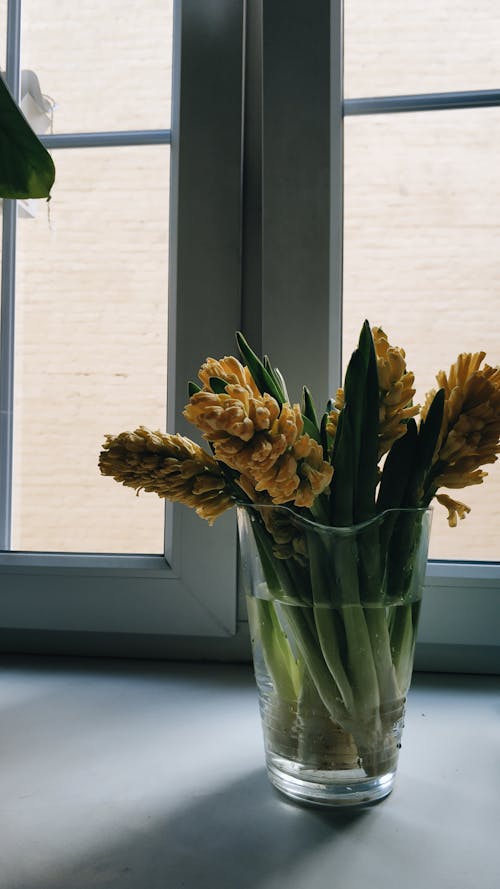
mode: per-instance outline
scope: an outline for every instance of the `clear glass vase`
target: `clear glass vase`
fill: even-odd
[[[388,796],[394,786],[403,726],[406,697],[411,678],[416,634],[426,566],[431,519],[431,509],[388,510],[364,524],[337,529],[304,519],[285,506],[238,505],[240,548],[269,779],[282,793],[305,802],[329,806],[367,804]]]

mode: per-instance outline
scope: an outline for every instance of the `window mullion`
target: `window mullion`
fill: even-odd
[[[116,147],[132,146],[171,145],[171,129],[159,129],[157,130],[138,130],[93,132],[83,133],[79,132],[71,133],[40,135],[40,140],[45,147],[50,150],[69,148]]]
[[[333,2],[331,6],[330,33],[330,129],[331,183],[330,220],[330,301],[331,309],[329,322],[330,326],[329,340],[331,340],[329,378],[332,382],[331,392],[342,385],[343,271],[344,211],[344,142],[343,117],[343,2]]]
[[[14,300],[15,278],[16,210],[16,200],[3,200],[1,300],[0,347],[0,502],[2,506],[0,513],[0,549],[10,549],[11,537],[12,493],[13,416],[14,380],[14,335],[15,317]]]
[[[8,0],[7,17],[6,56],[6,81],[13,97],[18,103],[20,96],[20,67],[21,45],[21,0]]]
[[[340,357],[340,292],[342,257],[341,240],[342,124],[341,92],[341,0],[322,0],[316,4],[314,17],[300,0],[278,0],[273,4],[262,3],[262,349],[286,373],[291,401],[299,399],[304,383],[314,388],[318,405],[324,405],[339,383]]]
[[[15,288],[15,266],[17,207],[17,201],[5,199],[3,203],[2,260],[0,312],[0,502],[2,506],[0,513],[0,549],[9,549],[11,540],[13,427],[14,370]],[[9,0],[7,14],[6,71],[5,79],[15,100],[19,102],[20,84],[20,76],[21,4],[20,0]]]
[[[465,91],[438,93],[353,98],[344,100],[343,107],[344,116],[356,116],[378,114],[468,109],[500,106],[500,89],[491,90]]]

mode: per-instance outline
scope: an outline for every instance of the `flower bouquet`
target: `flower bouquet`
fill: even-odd
[[[191,382],[184,415],[202,432],[210,451],[183,436],[139,429],[106,438],[99,460],[101,472],[138,491],[151,491],[194,508],[210,524],[226,510],[236,505],[243,569],[269,776],[274,785],[291,797],[328,806],[375,801],[389,794],[394,784],[426,566],[432,500],[447,508],[450,527],[471,510],[442,490],[482,483],[486,474],[480,467],[495,461],[500,450],[500,369],[484,364],[485,352],[461,354],[448,373],[437,374],[438,389],[429,393],[422,408],[414,404],[414,375],[407,370],[404,350],[391,346],[384,331],[365,322],[345,375],[344,385],[319,417],[309,390],[304,387],[302,405],[290,403],[284,378],[265,356],[261,361],[240,333],[236,335],[241,357],[208,358],[199,371],[200,385]]]

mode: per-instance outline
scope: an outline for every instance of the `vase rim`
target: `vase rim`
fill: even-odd
[[[290,514],[296,522],[302,523],[312,528],[318,529],[330,533],[334,532],[337,533],[351,534],[354,530],[361,530],[381,521],[386,517],[392,514],[406,514],[410,515],[427,514],[432,515],[433,510],[433,506],[413,507],[397,507],[384,510],[363,522],[342,526],[325,524],[313,518],[309,518],[296,512],[286,504],[258,503],[247,502],[236,500],[236,507],[253,512],[276,510]]]

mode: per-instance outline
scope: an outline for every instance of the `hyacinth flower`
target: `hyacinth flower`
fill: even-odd
[[[481,467],[495,462],[500,452],[500,369],[481,364],[486,356],[484,352],[460,354],[447,375],[443,370],[438,373],[437,380],[444,393],[444,406],[441,432],[430,470],[424,484],[424,498],[430,501],[434,496],[448,511],[448,521],[451,527],[456,527],[457,518],[464,519],[470,508],[446,494],[437,492],[441,488],[455,489],[481,484],[488,474]],[[428,395],[422,413],[425,419],[435,394],[434,390]]]
[[[283,392],[274,390],[278,398],[267,392],[261,393],[246,367],[242,367],[235,358],[224,358],[217,362],[209,358],[198,373],[204,387],[193,393],[184,411],[185,417],[202,431],[204,437],[212,445],[216,459],[237,472],[242,479],[243,489],[251,483],[256,493],[265,493],[275,505],[292,502],[295,507],[312,507],[315,499],[328,487],[333,471],[330,463],[325,460],[322,448],[304,429],[304,421],[298,404],[291,405],[283,401]]]
[[[99,467],[103,475],[110,476],[125,486],[136,490],[137,496],[142,491],[155,493],[161,498],[182,503],[195,509],[197,514],[211,525],[218,516],[234,505],[234,500],[231,496],[226,482],[215,460],[194,442],[178,434],[172,435],[150,430],[142,426],[131,432],[123,432],[116,436],[107,435],[99,459]]]
[[[326,714],[336,726],[336,752],[326,748],[318,758],[324,765],[332,755],[352,766],[360,756],[366,773],[380,771],[380,757],[395,758],[393,724],[402,714],[411,671],[420,601],[413,584],[414,566],[429,519],[426,509],[434,498],[447,509],[451,527],[470,510],[442,490],[482,483],[486,474],[481,467],[496,460],[500,449],[500,370],[483,364],[485,353],[461,354],[448,373],[438,373],[438,389],[428,394],[421,416],[414,402],[414,374],[407,369],[404,349],[391,345],[384,331],[365,322],[345,375],[344,384],[319,417],[310,392],[304,387],[301,406],[290,402],[283,377],[267,358],[259,359],[241,334],[237,335],[240,357],[208,358],[199,370],[199,383],[189,383],[189,400],[183,414],[203,436],[207,450],[181,436],[153,433],[141,426],[133,433],[107,436],[100,457],[101,472],[138,491],[154,491],[160,496],[189,505],[211,523],[232,505],[246,503],[250,532],[255,538],[270,598],[248,597],[250,623],[259,641],[277,699],[289,702],[281,715],[299,744],[291,722],[307,710]],[[302,755],[314,756],[306,737],[301,733]],[[332,543],[328,531],[333,528],[341,531]],[[355,527],[359,534],[341,534]]]

